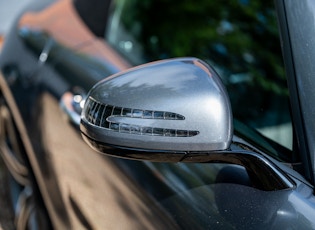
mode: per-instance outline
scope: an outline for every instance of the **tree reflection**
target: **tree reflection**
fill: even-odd
[[[190,0],[175,1],[167,0],[149,0],[143,1],[133,0],[126,1],[122,19],[125,28],[142,47],[143,62],[182,56],[193,56],[204,60],[213,65],[220,74],[227,86],[230,96],[235,117],[254,127],[261,127],[286,122],[290,119],[288,111],[287,100],[288,94],[283,66],[275,11],[273,1],[245,0],[228,0],[216,1],[202,0],[197,2]],[[266,116],[260,116],[264,112]]]

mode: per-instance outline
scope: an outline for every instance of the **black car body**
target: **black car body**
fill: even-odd
[[[197,3],[190,1],[175,2],[169,1],[106,1],[63,0],[59,1],[35,1],[19,15],[5,41],[0,58],[1,77],[0,82],[1,154],[6,167],[17,228],[46,229],[214,229],[315,229],[315,206],[314,185],[315,165],[314,80],[315,69],[314,65],[315,5],[313,1],[280,0],[264,2],[243,0],[226,2],[204,1]],[[194,56],[204,60],[218,72],[227,88],[234,118],[233,138],[224,152],[197,152],[198,158],[193,158],[194,151],[173,150],[157,149],[130,149],[125,146],[112,146],[102,152],[123,157],[117,158],[95,152],[83,140],[80,129],[81,105],[94,84],[112,75],[146,62],[183,56]],[[172,157],[180,152],[192,157]],[[164,98],[164,103],[172,103],[172,97]],[[155,162],[155,153],[159,154],[159,162]],[[130,104],[134,103],[132,94],[130,94]],[[186,110],[193,109],[188,102]]]

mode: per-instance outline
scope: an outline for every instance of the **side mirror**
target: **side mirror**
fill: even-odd
[[[137,159],[157,161],[178,161],[188,152],[220,151],[228,149],[232,139],[233,125],[231,108],[228,96],[224,86],[216,72],[204,62],[195,58],[179,58],[145,64],[114,75],[99,82],[91,89],[87,97],[81,118],[81,131],[85,140],[93,149],[106,154]]]
[[[240,148],[236,150],[231,146],[233,128],[231,107],[227,93],[220,79],[214,70],[201,60],[194,58],[180,58],[146,64],[112,76],[101,81],[92,88],[87,96],[82,113],[80,126],[83,138],[93,149],[108,155],[132,159],[162,162],[223,162],[244,166],[256,188],[268,191],[292,188],[294,185],[279,168],[266,158],[256,152]]]

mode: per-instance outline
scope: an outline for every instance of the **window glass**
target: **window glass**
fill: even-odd
[[[282,59],[276,18],[273,1],[245,0],[212,1],[206,0],[197,1],[187,0],[177,1],[165,0],[116,0],[113,5],[109,24],[107,28],[106,38],[113,47],[132,63],[136,65],[151,61],[168,58],[187,56],[197,57],[212,65],[220,75],[228,90],[232,105],[234,118],[239,122],[254,129],[264,136],[287,148],[292,149],[292,128],[289,109],[288,92]],[[246,136],[246,131],[241,130]],[[248,134],[249,140],[252,134]]]

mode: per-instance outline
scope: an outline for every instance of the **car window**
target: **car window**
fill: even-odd
[[[282,59],[276,16],[272,0],[265,1],[251,0],[212,1],[206,0],[199,1],[185,0],[181,1],[161,0],[116,0],[111,8],[109,24],[105,36],[106,40],[127,59],[135,65],[161,59],[185,56],[192,56],[202,59],[213,66],[221,77],[227,88],[231,101],[234,117],[237,121],[236,130],[244,125],[249,127],[278,144],[292,150],[292,127],[289,108],[288,92]],[[244,129],[240,128],[239,132],[243,134],[252,140],[252,131],[247,133]]]

